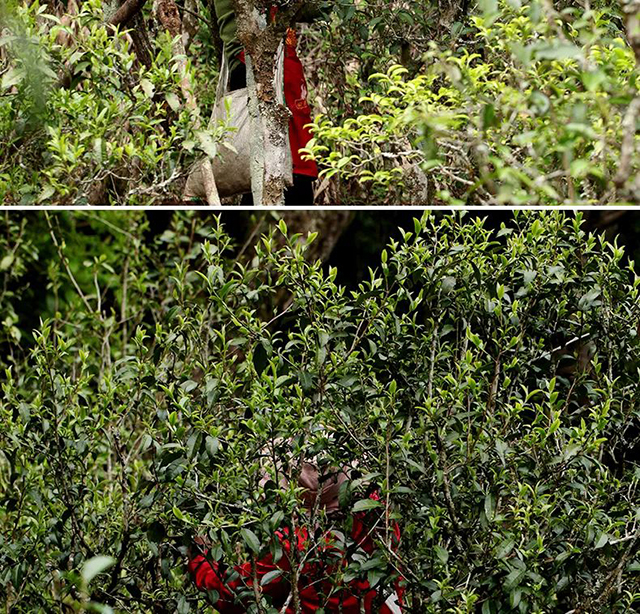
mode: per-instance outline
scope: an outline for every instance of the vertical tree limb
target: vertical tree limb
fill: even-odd
[[[276,206],[284,204],[284,190],[292,183],[291,162],[288,139],[289,111],[278,99],[283,86],[282,82],[276,82],[276,58],[280,44],[284,39],[286,31],[303,5],[305,0],[294,0],[288,7],[279,7],[273,19],[266,4],[255,0],[233,0],[236,13],[238,37],[244,47],[247,61],[247,83],[249,98],[249,108],[255,126],[251,152],[253,200],[256,205]]]
[[[216,12],[215,3],[213,0],[207,0],[207,5],[209,9],[210,17],[210,22],[209,24],[210,32],[216,53],[216,58],[218,62],[218,65],[221,65],[223,50],[224,45],[220,33],[218,23],[218,16]]]
[[[183,21],[182,39],[185,49],[189,49],[191,43],[197,34],[198,30],[198,21],[196,17],[198,8],[196,0],[185,0],[184,4]]]
[[[180,85],[185,101],[186,106],[191,112],[193,116],[196,129],[200,126],[199,110],[187,69],[186,51],[182,39],[182,23],[179,12],[174,0],[160,0],[156,5],[156,12],[157,18],[170,35],[172,39],[172,46],[179,69],[179,73],[181,78]]]
[[[139,12],[133,16],[132,23],[133,27],[129,30],[129,34],[133,43],[134,52],[140,63],[150,69],[152,62],[152,56],[153,52],[145,20],[140,11]]]
[[[626,112],[622,122],[623,132],[623,139],[621,147],[619,168],[613,181],[618,188],[622,188],[628,183],[632,170],[633,156],[637,149],[636,144],[637,122],[640,115],[640,96],[637,92]],[[640,0],[622,0],[621,5],[622,11],[625,16],[625,22],[628,42],[634,52],[636,63],[640,67]],[[640,186],[640,176],[636,178],[635,185],[632,191]],[[634,194],[634,198],[638,199],[638,194]]]
[[[636,126],[638,118],[640,115],[640,96],[636,96],[629,105],[622,122],[623,132],[623,138],[621,146],[619,167],[614,180],[615,184],[620,188],[626,184],[630,176],[632,170],[633,156],[636,150]]]

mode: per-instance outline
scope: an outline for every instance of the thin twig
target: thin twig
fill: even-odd
[[[50,218],[49,213],[45,211],[45,215],[52,239],[53,242],[58,252],[59,256],[72,283],[86,307],[91,314],[94,311],[81,289],[76,280],[69,266],[68,261],[55,235]]]

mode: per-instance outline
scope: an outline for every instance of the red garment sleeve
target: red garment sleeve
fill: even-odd
[[[244,614],[245,608],[240,605],[235,604],[235,599],[234,592],[240,583],[241,576],[232,582],[225,583],[221,577],[218,563],[214,561],[208,561],[204,555],[200,554],[191,559],[188,564],[189,570],[193,576],[196,586],[203,591],[215,591],[219,594],[219,599],[215,606],[222,614]],[[241,568],[236,570],[241,572]]]
[[[198,588],[203,591],[216,590],[220,597],[215,606],[222,614],[245,614],[246,610],[245,605],[236,601],[236,594],[239,589],[246,587],[250,588],[253,583],[253,571],[251,562],[247,562],[241,565],[236,565],[232,570],[237,572],[233,581],[227,581],[220,569],[220,565],[215,561],[208,561],[203,554],[199,554],[189,560],[188,567]],[[272,599],[273,604],[283,603],[289,592],[289,584],[283,577],[279,576],[261,588],[261,592]],[[256,565],[256,575],[259,581],[269,572],[278,569],[285,571],[291,570],[287,556],[283,556],[276,565],[271,554],[258,561]],[[290,542],[282,532],[276,532],[285,552],[290,552]]]

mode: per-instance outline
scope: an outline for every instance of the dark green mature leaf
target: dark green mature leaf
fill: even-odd
[[[356,502],[351,510],[354,512],[360,512],[382,507],[382,502],[377,500],[371,499],[364,499]]]
[[[506,591],[510,592],[514,590],[520,583],[523,579],[526,573],[526,568],[521,569],[516,569],[510,572],[506,577],[504,586]]]
[[[496,548],[496,556],[498,559],[502,559],[506,557],[511,551],[515,545],[515,541],[511,538],[506,538],[508,539],[503,540],[501,544]]]
[[[258,554],[260,550],[260,540],[254,532],[247,528],[243,528],[239,531],[246,545],[256,554]]]

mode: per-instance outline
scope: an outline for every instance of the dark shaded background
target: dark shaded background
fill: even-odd
[[[319,257],[324,257],[325,266],[338,268],[337,282],[352,290],[368,276],[368,268],[378,266],[380,252],[392,239],[401,239],[400,228],[413,232],[413,218],[422,216],[420,211],[403,209],[387,210],[352,210],[347,215],[343,212],[311,211],[298,212],[287,220],[290,232],[314,230],[314,223],[322,219],[318,231],[323,236],[323,227],[332,236]],[[60,258],[51,240],[45,214],[40,211],[11,212],[11,219],[26,218],[27,232],[37,239],[38,258],[26,264],[26,273],[13,280],[5,280],[5,291],[15,294],[14,307],[19,316],[19,327],[27,340],[31,331],[39,327],[40,318],[53,316],[54,308],[47,263]],[[624,246],[628,258],[640,265],[640,212],[632,210],[590,210],[583,212],[585,230],[604,233],[608,239]],[[200,210],[195,214],[205,219],[220,215],[227,231],[234,240],[234,249],[248,254],[252,251],[251,242],[280,218],[280,212],[252,210],[226,210],[219,212]],[[81,218],[72,212],[60,212],[59,219],[63,226],[74,216],[74,236],[66,236],[67,252],[73,256],[74,250],[73,240],[77,240],[77,257],[90,258],[98,256],[106,248],[103,239],[89,219]],[[152,209],[145,212],[149,224],[142,240],[152,247],[165,230],[169,230],[179,214],[168,209]],[[467,219],[482,217],[488,228],[498,229],[503,223],[508,226],[513,220],[512,211],[467,212]],[[93,212],[93,216],[108,215],[112,221],[125,212]],[[434,215],[443,216],[449,212],[436,210]]]

